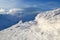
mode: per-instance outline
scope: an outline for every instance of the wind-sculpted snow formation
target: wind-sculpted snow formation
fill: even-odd
[[[35,20],[27,22],[24,22],[24,23],[21,21],[18,23],[12,26],[11,27],[4,30],[0,31],[0,40],[60,40],[60,8],[57,9],[45,12],[39,13],[35,18]]]

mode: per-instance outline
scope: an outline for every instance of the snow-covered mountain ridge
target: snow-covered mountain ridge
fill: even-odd
[[[24,22],[27,21],[34,20],[36,15],[41,11],[39,10],[43,10],[39,8],[29,7],[30,8],[25,8],[21,9],[17,8],[13,8],[8,10],[4,9],[0,9],[0,31],[10,27],[11,26],[17,23],[21,20]]]
[[[60,40],[60,8],[57,9],[45,12],[39,13],[35,18],[35,20],[27,22],[24,22],[24,23],[21,21],[18,23],[12,26],[11,27],[4,30],[0,31],[0,40]]]

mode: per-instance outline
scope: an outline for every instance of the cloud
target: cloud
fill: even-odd
[[[0,14],[5,14],[6,10],[2,8],[0,10]]]
[[[5,10],[4,9],[0,9],[0,12],[5,12]]]
[[[13,14],[17,12],[20,12],[24,9],[16,8],[12,8],[14,9],[10,9],[7,13],[8,14]]]
[[[2,8],[0,10],[0,14],[14,14],[19,12],[20,14],[23,9],[17,8],[15,8],[7,10]]]
[[[45,12],[40,13],[36,16],[35,20],[27,22],[24,22],[24,23],[21,21],[18,23],[14,25],[9,28],[6,29],[2,31],[0,31],[0,39],[2,40],[6,39],[7,40],[18,40],[16,39],[23,40],[21,39],[26,40],[49,40],[54,39],[52,40],[58,39],[59,40],[60,38],[59,39],[60,35],[60,32],[59,34],[60,28],[60,8],[57,9]]]

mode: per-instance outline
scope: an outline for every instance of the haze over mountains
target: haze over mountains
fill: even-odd
[[[11,27],[4,30],[0,31],[0,40],[60,40],[60,8],[52,10],[49,11],[43,12],[42,12],[37,15],[34,20],[28,21],[27,21],[23,23],[22,20],[20,21],[16,24],[11,26]],[[25,12],[24,11],[24,13],[25,13]]]

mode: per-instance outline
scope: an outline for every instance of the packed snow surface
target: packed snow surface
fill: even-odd
[[[27,22],[24,22],[24,23],[21,21],[18,23],[12,26],[11,27],[4,30],[0,31],[0,40],[60,40],[60,8],[53,10],[39,13],[35,18],[35,20]]]

